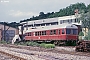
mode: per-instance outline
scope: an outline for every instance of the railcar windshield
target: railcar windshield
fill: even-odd
[[[74,29],[72,30],[74,35],[77,35],[78,34],[78,30],[76,29]]]
[[[66,29],[66,34],[71,34],[71,29]]]
[[[66,29],[66,34],[72,34],[77,35],[78,34],[78,30],[76,29]]]

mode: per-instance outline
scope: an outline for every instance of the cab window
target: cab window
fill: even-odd
[[[66,34],[71,34],[71,29],[66,29]]]

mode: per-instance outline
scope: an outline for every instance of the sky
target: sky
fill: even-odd
[[[78,2],[80,3],[81,2],[86,4],[86,5],[90,4],[90,0],[0,0],[0,22],[20,22],[22,20],[28,19],[32,17],[33,16],[38,16],[40,12],[48,13],[49,12],[58,12],[59,10],[68,6],[71,4],[74,4]]]

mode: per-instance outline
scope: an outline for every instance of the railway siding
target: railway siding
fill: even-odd
[[[7,53],[10,57],[10,55],[13,56],[13,57],[18,59],[19,58],[21,60],[38,60],[36,59],[40,60],[44,60],[45,59],[41,59],[36,57],[31,54],[31,55],[21,53],[17,51],[14,51],[13,48],[2,47],[0,47],[0,51],[5,54],[7,55]],[[15,50],[19,50],[15,48],[14,48]],[[20,49],[20,51],[24,51],[22,50]]]
[[[36,50],[38,51],[32,50],[27,50],[23,48],[23,49],[18,48],[6,47],[0,47],[0,51],[2,51],[12,54],[16,56],[18,56],[27,60],[89,60],[90,58],[90,57],[86,56],[73,55],[69,54],[56,53],[48,51],[44,52],[46,51],[42,51]],[[34,47],[33,46],[33,48],[34,48]]]
[[[69,51],[74,52],[75,51],[75,47],[55,47],[56,49],[61,50]]]

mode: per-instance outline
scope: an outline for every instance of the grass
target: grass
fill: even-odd
[[[43,43],[39,45],[42,47],[47,48],[55,48],[55,45],[53,44],[47,44]]]
[[[1,40],[0,43],[3,44],[7,44],[10,43],[3,40]]]
[[[55,45],[53,44],[48,43],[50,44],[45,43],[42,43],[40,44],[36,42],[32,42],[29,41],[25,42],[15,42],[15,45],[20,45],[29,46],[33,46],[46,48],[55,48]],[[1,41],[0,42],[2,44],[10,44],[10,43],[3,40]]]
[[[23,42],[15,43],[15,44],[19,45],[32,46],[40,47],[47,48],[55,48],[55,45],[54,44],[50,44],[42,43],[40,44],[36,42],[32,42],[28,41],[27,42]]]

